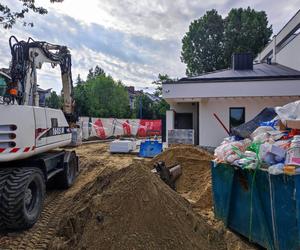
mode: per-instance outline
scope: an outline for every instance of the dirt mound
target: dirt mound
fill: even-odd
[[[189,203],[172,190],[146,168],[140,166],[132,165],[126,168],[98,177],[96,181],[86,186],[79,194],[74,197],[74,206],[69,209],[70,213],[66,215],[59,227],[59,230],[49,249],[161,249],[225,249],[224,240],[221,235],[207,225],[204,220],[194,213]]]
[[[202,209],[206,209],[212,206],[211,176],[210,169],[210,162],[214,157],[206,151],[196,147],[183,145],[181,146],[175,146],[169,148],[161,154],[156,157],[151,161],[151,165],[158,161],[164,161],[168,167],[176,164],[180,164],[182,168],[182,176],[180,176],[176,183],[176,188],[177,192],[191,202],[195,207]]]

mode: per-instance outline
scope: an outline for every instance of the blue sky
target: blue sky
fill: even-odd
[[[67,46],[71,49],[73,64],[73,79],[79,74],[85,79],[89,68],[99,65],[110,75],[128,85],[133,85],[139,89],[151,86],[151,82],[156,79],[158,73],[165,73],[175,78],[185,76],[185,65],[180,62],[181,41],[191,21],[200,17],[208,10],[214,8],[225,17],[231,8],[244,7],[249,6],[258,10],[265,10],[273,27],[274,33],[278,32],[283,26],[297,11],[300,6],[300,0],[245,0],[241,1],[235,0],[84,0],[66,0],[62,3],[50,4],[49,0],[37,0],[36,2],[47,7],[49,12],[45,17],[35,14],[28,15],[28,20],[34,20],[34,28],[24,27],[19,23],[13,29],[7,30],[1,29],[0,44],[0,50],[1,56],[0,67],[7,67],[10,60],[10,53],[8,43],[9,35],[14,35],[21,40],[32,37],[36,40],[42,40]],[[57,91],[61,89],[59,68],[52,69],[49,65],[44,65],[38,76],[39,85],[44,88],[52,88]],[[4,0],[0,1],[18,8],[19,4],[17,0]]]

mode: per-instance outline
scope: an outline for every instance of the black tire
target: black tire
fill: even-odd
[[[15,229],[13,230],[27,229],[33,226],[38,219],[41,213],[45,196],[45,181],[44,176],[41,170],[37,168],[15,168],[13,169],[4,169],[0,171],[0,229]]]
[[[70,187],[74,184],[78,171],[78,159],[75,152],[73,150],[72,152],[68,152],[66,153],[66,157],[64,165],[64,170],[58,175],[56,181],[55,179],[55,184],[59,186],[61,188],[66,189]]]

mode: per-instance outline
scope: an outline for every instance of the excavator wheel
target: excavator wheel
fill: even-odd
[[[71,152],[66,152],[64,170],[58,175],[56,181],[55,179],[55,184],[64,189],[66,189],[72,186],[75,181],[76,177],[78,173],[78,159],[75,152],[73,151]]]
[[[36,223],[41,213],[45,196],[45,183],[44,176],[41,170],[37,168],[9,168],[0,170],[0,230],[9,229],[17,230],[30,228]]]

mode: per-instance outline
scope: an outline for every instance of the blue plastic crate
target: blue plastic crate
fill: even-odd
[[[148,158],[152,158],[161,153],[163,149],[163,147],[162,143],[161,143],[156,140],[152,141],[151,140],[147,140],[143,142],[142,142],[140,146],[139,156],[141,157]]]
[[[268,249],[283,250],[293,250],[300,249],[300,223],[299,219],[300,213],[300,175],[288,176],[283,174],[279,175],[269,175],[268,172],[261,170],[245,170],[224,164],[219,164],[215,166],[212,163],[212,178],[214,205],[215,216],[223,221],[226,226],[235,231],[245,236],[251,241],[256,243]]]

